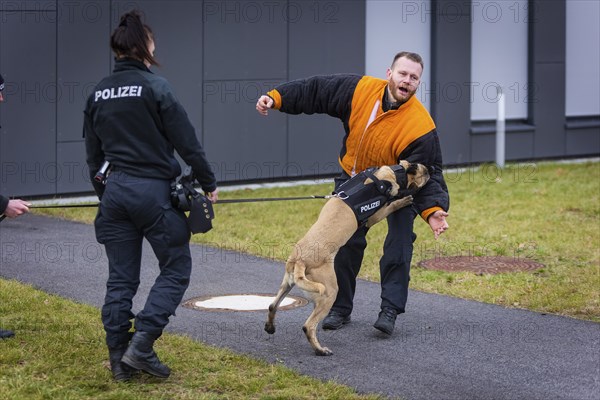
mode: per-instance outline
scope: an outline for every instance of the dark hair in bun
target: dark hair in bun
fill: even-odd
[[[153,34],[151,28],[142,22],[142,17],[140,12],[134,10],[122,15],[118,26],[113,32],[111,36],[110,43],[111,48],[116,55],[122,57],[130,57],[143,62],[147,61],[152,65],[158,65],[157,61],[149,51],[148,46],[149,39],[153,39]]]

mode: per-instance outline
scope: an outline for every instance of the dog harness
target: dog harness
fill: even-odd
[[[384,181],[377,178],[373,173],[379,168],[375,167],[371,167],[356,175],[339,186],[332,194],[343,201],[353,210],[359,226],[363,225],[371,216],[394,199],[399,197],[391,195],[392,183],[388,181]],[[402,187],[406,187],[406,172],[401,165],[395,165],[391,167],[396,175],[397,183]],[[369,178],[374,182],[370,184],[364,184],[365,180]]]

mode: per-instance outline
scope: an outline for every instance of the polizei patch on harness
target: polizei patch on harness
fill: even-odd
[[[391,183],[386,181],[381,181],[374,177],[373,173],[377,168],[370,168],[353,177],[338,187],[334,194],[346,203],[353,211],[359,225],[365,223],[367,219],[384,206],[391,200],[390,191],[391,187]],[[364,185],[364,181],[370,177],[375,182]]]
[[[360,212],[361,214],[367,212],[377,209],[381,207],[381,200],[377,200],[377,201],[367,204],[360,206]]]

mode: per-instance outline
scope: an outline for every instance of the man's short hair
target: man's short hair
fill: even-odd
[[[396,61],[400,58],[406,58],[421,65],[422,69],[424,69],[424,65],[422,57],[419,54],[411,52],[405,51],[403,51],[396,54],[391,65],[391,69],[393,69],[393,67]]]

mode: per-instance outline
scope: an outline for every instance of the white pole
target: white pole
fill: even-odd
[[[498,106],[497,110],[496,133],[496,163],[499,168],[504,168],[505,164],[505,100],[503,92],[501,87],[498,87]]]

